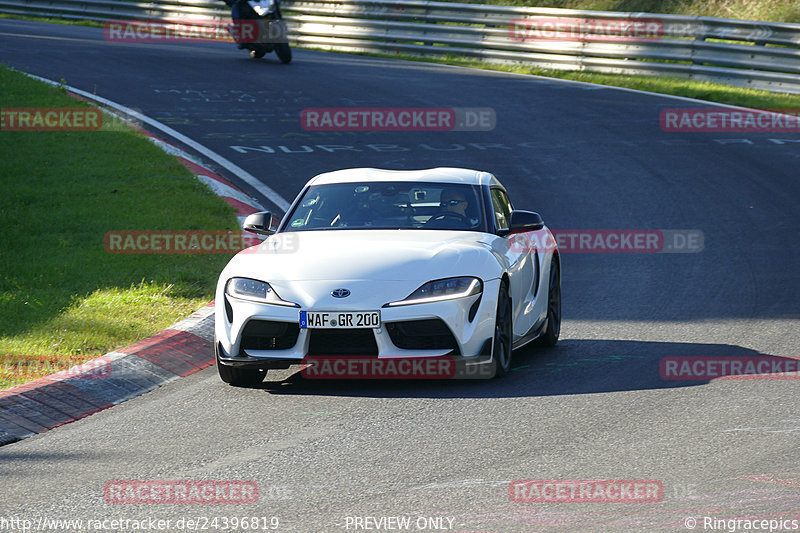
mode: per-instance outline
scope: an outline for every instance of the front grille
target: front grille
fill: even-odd
[[[241,349],[245,351],[250,350],[275,350],[290,349],[296,344],[299,332],[299,325],[296,323],[262,320],[250,320],[245,326],[242,333]]]
[[[372,329],[309,329],[309,345],[308,356],[344,355],[359,355],[378,356],[378,349],[374,334]]]
[[[413,350],[441,350],[446,349],[453,350],[453,354],[458,355],[460,351],[456,340],[451,331],[441,319],[426,319],[385,323],[385,326],[393,344],[399,348]]]

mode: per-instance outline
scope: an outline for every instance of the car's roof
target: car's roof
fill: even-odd
[[[309,181],[306,185],[314,185],[338,183],[390,181],[416,182],[456,183],[485,186],[502,184],[491,174],[486,172],[460,168],[439,167],[430,169],[414,170],[388,170],[372,168],[356,168],[339,170],[321,174],[316,176]]]

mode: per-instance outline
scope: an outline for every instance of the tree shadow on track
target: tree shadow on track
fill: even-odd
[[[397,380],[311,379],[303,376],[297,367],[281,372],[280,377],[269,373],[266,381],[256,387],[271,394],[319,395],[384,398],[388,397],[431,398],[496,398],[565,395],[688,387],[709,384],[709,379],[676,380],[669,376],[662,377],[662,366],[664,358],[741,358],[762,360],[796,369],[797,360],[767,354],[734,345],[693,343],[571,339],[561,341],[557,347],[544,349],[527,347],[515,352],[511,373],[501,379]]]

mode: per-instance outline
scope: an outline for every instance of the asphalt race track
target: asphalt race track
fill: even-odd
[[[102,29],[0,19],[0,62],[90,92],[141,111],[235,162],[289,201],[314,173],[359,165],[408,170],[445,165],[492,171],[507,187],[517,208],[539,211],[551,229],[673,229],[702,231],[705,247],[697,253],[563,253],[563,339],[555,349],[525,348],[515,353],[515,371],[501,380],[444,382],[319,382],[303,380],[295,370],[273,372],[259,389],[234,388],[221,383],[214,367],[85,419],[0,449],[0,517],[67,519],[170,519],[172,531],[180,518],[278,517],[278,531],[362,531],[389,517],[409,517],[411,532],[439,526],[452,531],[687,531],[688,525],[704,531],[704,518],[800,519],[800,420],[797,379],[674,380],[661,378],[661,359],[686,356],[800,358],[799,133],[665,133],[658,124],[661,110],[700,104],[653,95],[566,82],[390,60],[297,50],[292,65],[282,66],[273,54],[256,62],[230,44],[146,44],[105,42]],[[300,112],[310,107],[492,107],[497,123],[492,131],[314,132],[300,128]],[[245,480],[259,485],[258,503],[206,505],[115,504],[104,501],[104,485],[119,480]],[[659,502],[519,503],[509,497],[511,480],[610,480],[657,480],[664,488]]]

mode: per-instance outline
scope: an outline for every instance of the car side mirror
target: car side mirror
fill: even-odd
[[[517,210],[511,211],[509,227],[509,233],[540,230],[544,227],[544,223],[539,213],[529,211]]]
[[[267,211],[263,211],[248,215],[243,224],[243,230],[262,235],[270,235],[276,233],[276,228],[272,226],[273,215]]]

